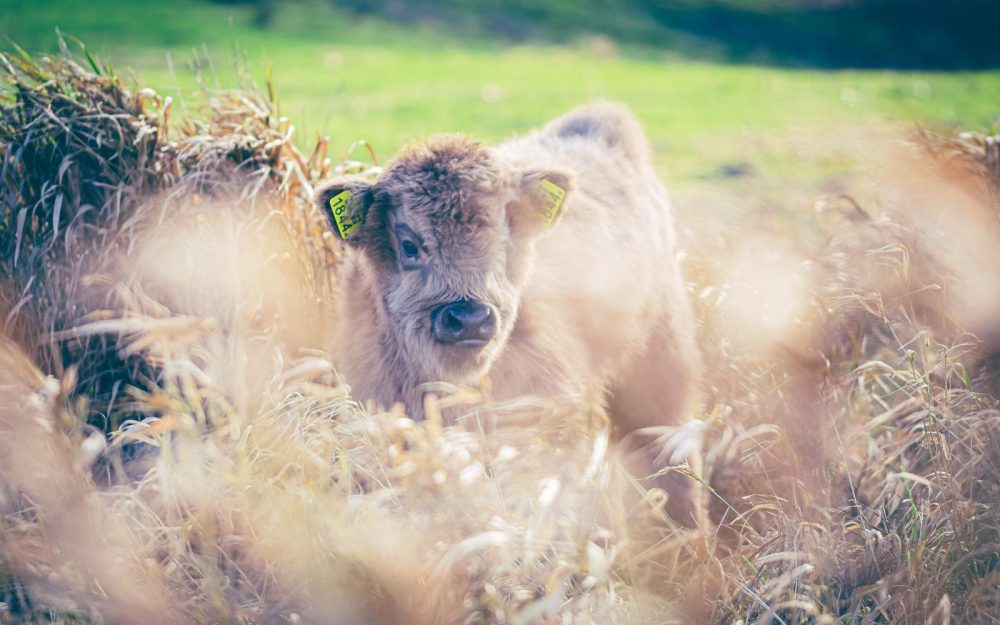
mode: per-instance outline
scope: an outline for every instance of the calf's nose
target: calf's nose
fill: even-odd
[[[497,317],[492,306],[469,300],[460,300],[439,306],[431,312],[431,333],[435,340],[445,344],[483,345],[494,337],[497,331]]]

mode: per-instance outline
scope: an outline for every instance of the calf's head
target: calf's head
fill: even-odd
[[[486,374],[510,337],[517,316],[521,295],[533,265],[534,240],[558,220],[572,184],[572,174],[561,170],[519,167],[504,161],[486,147],[459,136],[440,136],[405,149],[373,183],[357,177],[342,177],[327,182],[317,192],[317,200],[334,230],[357,254],[362,284],[345,284],[345,297],[369,291],[377,301],[373,314],[388,348],[409,373],[427,381],[471,382]]]

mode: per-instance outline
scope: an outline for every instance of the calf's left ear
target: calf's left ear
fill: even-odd
[[[541,231],[553,227],[561,217],[566,208],[568,199],[574,188],[574,173],[559,169],[531,169],[521,174],[520,187],[520,200],[517,204],[515,215],[511,215],[511,219],[519,229]]]
[[[322,183],[316,190],[314,198],[321,212],[326,216],[334,233],[349,244],[361,244],[367,239],[374,228],[370,222],[374,221],[376,216],[371,214],[371,208],[374,196],[371,183],[361,177],[353,176],[342,176]]]

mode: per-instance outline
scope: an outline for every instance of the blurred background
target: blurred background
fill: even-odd
[[[583,101],[600,97],[619,99],[632,107],[650,130],[660,167],[673,183],[745,181],[776,176],[786,185],[801,181],[812,186],[849,166],[837,150],[843,142],[894,120],[989,130],[1000,109],[1000,46],[995,43],[1000,4],[992,0],[445,0],[187,0],[143,2],[120,0],[0,0],[0,28],[9,49],[14,43],[30,53],[57,49],[57,27],[71,42],[77,37],[122,73],[137,72],[141,82],[175,98],[183,114],[186,97],[203,88],[243,86],[246,71],[262,84],[272,76],[283,114],[293,119],[299,143],[310,146],[318,133],[331,136],[332,156],[371,157],[355,143],[365,139],[382,162],[407,140],[435,132],[458,130],[493,142],[533,127]]]

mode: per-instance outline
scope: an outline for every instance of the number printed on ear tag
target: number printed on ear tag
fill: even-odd
[[[329,202],[331,213],[336,224],[341,237],[345,240],[352,236],[357,229],[364,223],[364,215],[352,216],[349,210],[349,200],[351,196],[351,191],[345,190],[332,197]]]
[[[550,226],[558,215],[560,209],[566,193],[564,189],[547,179],[542,179],[539,184],[541,191],[541,198],[543,202],[540,216],[543,221],[546,228]]]

